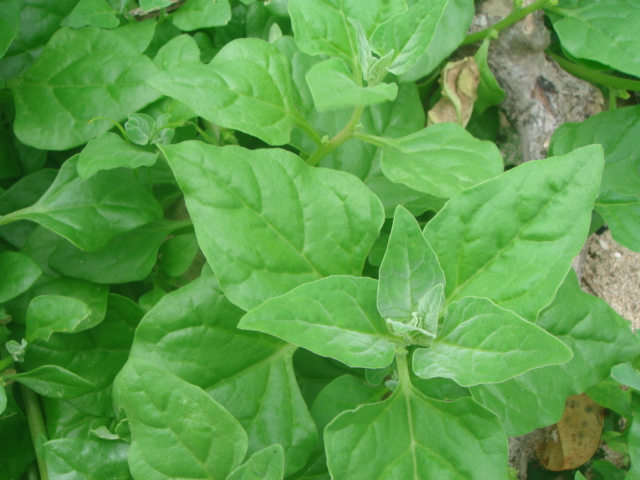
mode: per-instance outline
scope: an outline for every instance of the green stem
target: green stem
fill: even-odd
[[[611,89],[616,89],[630,91],[640,91],[640,81],[626,79],[595,71],[587,67],[572,62],[561,56],[547,50],[546,54],[556,61],[561,67],[569,73],[577,77],[593,83],[599,84]]]
[[[0,360],[0,373],[11,366],[14,362],[13,357],[9,356],[5,358]]]
[[[395,359],[398,373],[399,383],[399,388],[402,388],[411,386],[410,373],[408,362],[408,352],[405,350],[396,351]]]
[[[470,44],[482,40],[491,35],[492,31],[501,31],[509,27],[523,19],[529,14],[537,10],[553,5],[557,4],[557,0],[538,0],[525,7],[515,10],[502,20],[490,27],[481,31],[468,35],[463,42],[462,45]]]
[[[90,124],[98,120],[106,120],[110,122],[116,127],[118,128],[124,138],[128,143],[132,143],[129,138],[125,130],[120,123],[110,118],[99,116],[101,117],[96,117],[92,119],[87,123]]]
[[[314,142],[320,148],[324,145],[320,136],[308,121],[301,116],[297,124]]]
[[[41,438],[48,439],[47,433],[42,413],[40,407],[37,395],[31,390],[23,385],[20,385],[21,390],[25,405],[25,411],[27,418],[32,441],[36,455],[36,459],[40,474],[40,480],[48,480],[48,473],[46,464],[42,454]]]
[[[382,147],[393,144],[392,141],[386,138],[364,133],[353,133],[353,138],[368,142],[378,147]]]
[[[617,93],[616,89],[610,88],[608,89],[609,97],[609,111],[613,111],[617,109]]]
[[[365,106],[360,106],[356,107],[347,125],[335,136],[325,144],[323,145],[306,160],[306,163],[311,166],[315,166],[319,164],[321,160],[335,149],[354,136],[354,131],[356,126],[359,122]]]

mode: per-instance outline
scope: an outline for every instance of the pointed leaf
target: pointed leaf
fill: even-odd
[[[194,479],[223,479],[240,464],[247,450],[247,435],[235,418],[201,389],[177,377],[171,373],[137,358],[131,358],[116,380],[116,402],[125,409],[132,434],[132,442],[129,452],[129,464],[133,477],[151,480],[189,478]]]
[[[501,382],[532,369],[538,368],[542,366],[565,363],[572,358],[572,352],[559,340],[534,324],[527,321],[510,311],[498,307],[488,299],[473,297],[467,297],[450,305],[446,312],[442,330],[431,347],[416,350],[413,357],[413,371],[422,378],[446,377],[452,379],[462,386]]]
[[[231,18],[231,7],[228,0],[217,0],[213,2],[210,0],[187,0],[172,16],[173,24],[181,30],[186,31],[190,31],[212,27],[223,26],[227,24]]]
[[[36,263],[29,257],[21,253],[8,251],[0,254],[0,292],[0,304],[18,296],[30,288],[37,279],[41,276],[42,272]]]
[[[418,0],[405,11],[390,18],[376,28],[372,38],[372,45],[375,51],[381,56],[393,50],[395,54],[394,60],[388,69],[392,73],[400,75],[408,71],[422,56],[426,52],[434,38],[437,28],[442,19],[445,8],[451,0]]]
[[[477,139],[460,126],[453,123],[443,123],[434,125],[408,136],[390,141],[382,150],[381,165],[383,173],[393,182],[403,184],[411,188],[437,197],[450,198],[465,189],[501,174],[503,170],[503,158],[494,143]]]
[[[552,137],[550,149],[554,155],[564,154],[576,148],[596,143],[603,146],[605,154],[605,163],[599,195],[596,201],[596,211],[602,215],[611,230],[613,238],[619,243],[635,251],[640,251],[640,174],[640,154],[637,149],[637,139],[640,134],[640,106],[632,106],[598,114],[581,123],[567,123],[558,128]]]
[[[198,115],[218,125],[251,134],[272,145],[280,145],[288,143],[292,126],[300,121],[291,93],[290,67],[286,58],[275,46],[262,40],[245,38],[235,40],[225,45],[208,65],[197,63],[184,63],[168,71],[163,72],[149,80],[150,85],[163,93],[184,103]]]
[[[227,478],[227,480],[282,480],[284,473],[284,451],[280,445],[275,444],[253,454],[246,463],[234,470]]]
[[[355,410],[343,413],[330,423],[325,430],[325,440],[329,470],[334,480],[367,480],[448,478],[478,480],[487,478],[505,480],[507,476],[507,441],[496,417],[469,398],[446,402],[428,399],[412,387],[401,387],[385,402],[362,406]]]
[[[467,190],[452,199],[425,227],[425,236],[438,256],[447,281],[445,294],[449,304],[466,296],[485,297],[529,320],[535,319],[539,311],[551,302],[558,287],[570,269],[572,258],[578,254],[586,238],[591,218],[591,211],[599,183],[602,166],[602,150],[598,145],[576,150],[568,155],[523,164],[497,177]],[[504,277],[508,271],[508,282]]]
[[[158,98],[159,94],[146,85],[145,81],[156,73],[157,69],[151,60],[134,49],[132,45],[110,31],[89,27],[78,30],[62,28],[51,39],[38,59],[23,75],[10,85],[14,94],[16,105],[16,118],[14,126],[16,134],[23,143],[42,149],[64,150],[80,145],[113,127],[111,123],[105,119],[89,123],[95,117],[105,117],[119,121]]]
[[[17,220],[30,220],[40,224],[64,237],[84,250],[96,250],[104,246],[110,239],[124,232],[158,219],[162,216],[162,208],[130,170],[111,170],[99,172],[84,181],[79,178],[77,170],[78,156],[75,156],[65,162],[54,182],[44,195],[34,205],[4,216],[0,224],[8,223]]]
[[[640,23],[640,2],[633,0],[610,0],[604,3],[598,2],[584,2],[576,8],[558,8],[557,12],[563,17],[553,23],[554,29],[559,36],[562,47],[573,56],[588,60],[593,60],[628,74],[640,77],[640,58],[637,53],[640,46],[640,40],[636,33],[637,27]],[[552,12],[557,10],[552,8]]]
[[[537,324],[564,342],[573,352],[573,358],[565,364],[534,369],[503,383],[471,387],[471,391],[475,399],[498,414],[508,436],[515,436],[527,433],[535,429],[555,423],[561,418],[564,408],[564,401],[568,396],[579,394],[609,377],[611,366],[635,358],[640,352],[640,343],[631,330],[629,323],[612,310],[604,301],[581,291],[575,274],[571,272],[558,291],[552,304],[541,312]],[[601,325],[608,325],[605,330]]]
[[[20,2],[17,0],[1,0],[0,5],[0,58],[4,55],[14,38],[18,35],[20,28]]]
[[[128,480],[131,476],[127,462],[127,457],[129,445],[122,441],[110,441],[99,439],[60,438],[48,441],[44,445],[48,472],[51,478],[72,478],[76,480],[91,480],[96,478],[96,472],[99,472],[100,478],[109,479]]]
[[[247,150],[236,146],[218,147],[205,145],[201,142],[185,142],[179,145],[161,146],[184,194],[200,245],[229,299],[246,311],[270,298],[282,294],[301,284],[334,274],[360,275],[367,254],[377,235],[383,220],[382,208],[377,198],[357,179],[347,173],[309,167],[297,156],[282,150]]]
[[[396,210],[387,250],[380,266],[377,304],[380,314],[388,321],[392,320],[430,336],[435,336],[440,310],[444,301],[443,294],[445,279],[435,254],[426,240],[415,218],[400,205]]]
[[[437,41],[432,41],[426,50],[411,68],[401,76],[400,82],[414,82],[430,74],[461,45],[466,35],[475,13],[475,6],[473,0],[449,0],[444,8],[442,16],[437,25],[434,36]]]
[[[316,428],[301,395],[293,369],[292,358],[295,347],[263,334],[238,330],[236,325],[243,312],[224,298],[214,276],[207,271],[197,280],[163,298],[146,316],[139,326],[131,353],[131,357],[144,359],[177,375],[181,378],[202,388],[214,399],[231,412],[240,422],[249,435],[249,455],[277,443],[283,447],[285,454],[285,471],[290,474],[303,467],[317,443]]]
[[[357,35],[354,26],[349,22],[349,17],[357,20],[363,27],[367,35],[371,35],[377,25],[395,14],[406,10],[406,4],[399,0],[373,0],[365,2],[361,0],[289,0],[289,8],[295,39],[301,51],[311,55],[327,55],[342,58],[349,66],[354,66],[354,61],[358,58]]]
[[[112,239],[101,249],[91,252],[87,252],[66,241],[62,241],[52,253],[49,259],[49,263],[52,268],[61,274],[101,284],[118,284],[144,280],[151,272],[158,260],[158,252],[166,237],[182,225],[177,222],[160,221],[147,224],[117,236]]]
[[[369,105],[394,100],[397,95],[397,87],[396,83],[388,84],[382,83],[369,88],[357,85],[347,67],[342,60],[335,58],[317,64],[309,70],[306,76],[317,110],[322,111],[337,110],[352,107]]]
[[[46,365],[24,373],[9,375],[4,375],[8,378],[16,380],[42,396],[57,398],[75,398],[93,391],[97,388],[95,385],[89,381],[63,368],[53,365]]]
[[[121,167],[133,169],[143,166],[151,166],[157,161],[157,153],[148,152],[127,142],[118,135],[113,133],[108,132],[95,139],[91,140],[80,153],[77,168],[79,177],[84,181],[99,171],[113,169]]]
[[[26,338],[29,343],[33,342],[37,338],[48,340],[52,333],[57,332],[65,332],[70,333],[82,329],[83,325],[87,323],[91,315],[91,311],[87,304],[75,298],[53,295],[41,295],[31,300],[27,313],[27,329]]]
[[[193,36],[187,34],[183,34],[173,38],[162,46],[154,59],[154,63],[161,69],[165,71],[172,70],[181,63],[199,62],[200,58],[200,50]]]
[[[239,328],[261,331],[278,337],[312,351],[317,354],[334,358],[352,367],[383,368],[392,362],[395,349],[394,336],[389,333],[376,308],[377,281],[364,277],[333,276],[296,287],[285,295],[268,300],[244,316],[238,324]]]
[[[117,16],[117,11],[113,9],[106,0],[80,0],[72,12],[63,20],[62,25],[74,28],[80,28],[89,26],[93,27],[111,29],[118,27],[120,22]]]

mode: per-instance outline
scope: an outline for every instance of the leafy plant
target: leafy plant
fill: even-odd
[[[465,36],[475,11],[471,0],[411,0],[145,1],[88,0],[55,2],[4,0],[0,20],[0,86],[4,85],[0,137],[0,478],[145,479],[350,479],[509,478],[507,439],[559,421],[567,396],[585,392],[629,420],[637,409],[635,393],[609,406],[599,393],[612,377],[638,389],[636,365],[640,344],[627,323],[603,301],[582,292],[570,266],[591,231],[606,222],[619,243],[640,251],[637,139],[638,106],[627,106],[557,130],[549,158],[506,170],[494,139],[475,138],[463,125],[490,121],[504,95],[486,63],[490,36],[537,9],[545,8],[565,55],[551,51],[569,70],[579,71],[616,97],[622,89],[638,91],[634,64],[640,41],[629,34],[640,4],[625,1],[629,16],[615,17],[587,1],[537,2],[519,9],[492,29]],[[634,419],[623,433],[612,430],[607,439],[630,456],[629,480],[638,476],[638,425]],[[425,108],[442,98],[457,122],[426,125]],[[447,61],[459,46],[485,39],[476,55],[455,68]],[[464,71],[451,87],[444,75],[437,87],[437,74]],[[608,40],[592,40],[595,31],[608,33]]]

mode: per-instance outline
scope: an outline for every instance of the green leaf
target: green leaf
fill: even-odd
[[[185,142],[179,145],[161,146],[185,196],[200,246],[217,276],[228,298],[247,311],[270,298],[287,292],[296,286],[330,275],[360,275],[367,254],[377,235],[383,220],[382,208],[376,197],[357,179],[347,173],[309,167],[298,157],[283,150],[247,150],[236,146],[218,147],[205,145],[201,142]]]
[[[106,0],[80,0],[72,12],[60,23],[64,26],[75,28],[89,27],[93,27],[111,29],[118,27],[120,22],[117,16],[117,11],[113,9]]]
[[[171,277],[178,277],[184,274],[188,269],[199,251],[199,247],[195,234],[190,233],[174,236],[168,239],[162,245],[160,251],[160,261],[159,268]]]
[[[25,254],[8,251],[0,254],[0,270],[2,274],[0,277],[0,304],[18,296],[29,289],[37,279],[41,276],[42,272],[36,263]]]
[[[382,385],[374,385],[357,378],[352,375],[344,375],[337,378],[330,383],[320,392],[315,400],[311,409],[311,413],[318,428],[321,438],[326,426],[335,418],[340,414],[348,410],[354,410],[362,405],[375,403],[381,400],[386,393],[388,393],[388,389]]]
[[[626,362],[626,363],[614,366],[611,371],[611,374],[613,378],[621,383],[630,387],[635,390],[640,391],[640,374],[634,366],[630,362]]]
[[[289,8],[295,39],[301,51],[311,55],[328,55],[341,58],[351,67],[355,67],[358,57],[357,36],[353,25],[349,22],[350,18],[357,20],[363,27],[367,35],[371,35],[376,26],[391,16],[406,10],[406,4],[399,0],[376,0],[364,2],[360,0],[289,0]]]
[[[4,55],[14,39],[18,34],[20,30],[20,2],[17,0],[0,0],[0,58]]]
[[[236,419],[201,389],[177,377],[171,373],[137,358],[131,358],[116,379],[116,403],[125,408],[132,435],[132,442],[129,452],[129,464],[133,477],[151,480],[188,478],[195,479],[225,479],[232,470],[239,466],[247,451],[247,435]]]
[[[5,410],[7,406],[7,397],[4,385],[0,385],[0,414],[2,414]]]
[[[190,35],[184,34],[173,38],[162,46],[155,57],[154,62],[158,67],[164,71],[170,71],[182,63],[195,62],[199,62],[200,58],[200,50],[194,38]]]
[[[357,85],[344,62],[336,57],[315,65],[309,70],[306,77],[314,99],[316,107],[321,112],[326,111],[385,102],[395,100],[397,93],[397,84],[379,84],[372,87],[365,87]]]
[[[503,383],[471,387],[471,391],[475,399],[498,414],[508,436],[515,436],[525,434],[535,429],[555,423],[562,417],[566,397],[579,394],[607,378],[612,366],[631,359],[640,354],[640,343],[631,331],[629,323],[612,310],[605,302],[582,291],[575,275],[571,272],[558,291],[552,304],[542,311],[536,323],[566,344],[573,352],[573,358],[565,364],[532,370]],[[607,325],[606,330],[601,327]]]
[[[453,123],[443,123],[434,125],[410,135],[389,141],[382,149],[381,165],[384,175],[393,182],[403,184],[411,188],[437,197],[450,198],[465,189],[501,174],[503,170],[502,156],[494,143],[477,139],[460,126]]]
[[[450,200],[445,206],[427,225],[424,232],[429,243],[437,254],[447,282],[445,293],[448,303],[470,296],[485,297],[529,320],[534,320],[538,312],[552,301],[556,291],[569,270],[572,258],[578,254],[588,233],[593,203],[599,183],[602,166],[602,150],[598,145],[576,150],[567,155],[523,164],[497,177],[469,189]],[[504,279],[508,271],[508,282]]]
[[[183,63],[150,79],[149,83],[159,91],[184,103],[200,116],[218,125],[251,134],[272,145],[288,144],[291,129],[294,124],[302,121],[291,96],[290,67],[286,58],[276,47],[262,40],[245,38],[234,40],[226,45],[207,66],[197,63]]]
[[[97,478],[108,479],[129,480],[131,476],[127,462],[128,445],[122,441],[110,441],[99,439],[61,438],[48,441],[44,445],[48,472],[51,478],[71,478],[75,480],[92,480]]]
[[[105,117],[118,121],[155,100],[160,96],[144,82],[158,71],[152,61],[138,52],[127,42],[109,31],[89,27],[77,30],[63,28],[56,33],[33,65],[10,85],[14,95],[16,106],[15,134],[23,143],[42,149],[63,150],[78,146],[110,129],[113,124],[106,119],[88,123],[97,117]]]
[[[504,100],[506,93],[500,86],[494,76],[488,64],[488,54],[490,41],[485,39],[474,56],[480,73],[480,77],[477,94],[478,97],[473,107],[473,111],[474,115],[479,115],[485,111],[489,107],[500,104]]]
[[[95,390],[96,386],[89,381],[63,368],[53,365],[46,365],[27,372],[10,375],[5,375],[7,378],[16,380],[42,396],[57,398],[75,398],[83,395]]]
[[[16,37],[7,50],[4,58],[0,59],[0,75],[7,79],[12,79],[19,75],[35,61],[53,34],[59,29],[61,21],[70,13],[77,4],[77,0],[60,0],[53,3],[47,0],[30,0],[22,2],[18,2],[20,6],[19,18],[29,19],[25,22],[16,22],[14,26],[19,26],[19,31]],[[3,9],[7,7],[3,4]]]
[[[380,313],[398,334],[413,332],[434,337],[438,326],[438,317],[444,301],[444,293],[445,278],[434,252],[424,237],[416,220],[407,210],[400,206],[396,210],[387,249],[379,270],[379,284],[377,304]]]
[[[448,3],[454,0],[418,0],[405,11],[389,18],[377,27],[371,39],[373,48],[381,57],[394,50],[394,60],[387,70],[397,75],[405,74],[427,52],[438,28]]]
[[[560,39],[562,47],[573,56],[578,58],[595,61],[636,77],[640,77],[640,57],[636,54],[640,48],[640,40],[636,34],[637,27],[640,23],[640,2],[633,0],[610,0],[604,3],[590,2],[574,8],[551,8],[552,12],[561,14],[561,18],[553,22],[553,26]]]
[[[249,455],[277,443],[285,450],[285,469],[288,475],[303,467],[317,443],[316,428],[301,395],[293,369],[292,356],[296,348],[271,336],[238,330],[236,325],[243,312],[225,299],[214,276],[205,270],[203,276],[184,287],[164,297],[146,316],[138,328],[131,352],[132,358],[141,358],[175,374],[181,378],[202,388],[237,418],[249,435]]]
[[[68,242],[60,242],[49,258],[49,263],[52,268],[61,274],[101,284],[118,284],[144,280],[151,272],[158,259],[158,252],[162,245],[165,238],[182,225],[174,222],[161,221],[148,224],[117,236],[112,239],[101,249],[91,252],[84,251]]]
[[[422,378],[446,377],[452,379],[460,385],[465,387],[486,383],[499,383],[533,369],[548,365],[567,363],[572,357],[572,351],[560,341],[538,326],[523,319],[509,310],[502,309],[487,299],[474,297],[467,297],[452,304],[447,308],[442,329],[431,347],[417,350],[413,356],[413,371]]]
[[[231,7],[228,0],[218,0],[214,1],[208,0],[188,0],[172,15],[173,24],[183,31],[191,31],[205,28],[223,26],[227,24],[231,18]]]
[[[84,329],[91,316],[91,311],[87,304],[75,298],[55,295],[41,295],[31,300],[27,313],[27,331],[26,338],[29,343],[40,337],[47,341],[53,332],[64,332],[71,333],[75,331]]]
[[[395,349],[394,336],[389,333],[376,308],[377,281],[364,277],[333,276],[300,286],[281,296],[268,300],[245,315],[237,326],[242,329],[256,330],[273,335],[323,356],[334,358],[352,367],[383,368],[392,362]]]
[[[147,145],[151,140],[155,127],[155,120],[148,115],[140,113],[131,114],[125,124],[125,130],[132,143],[139,145]]]
[[[77,398],[65,400],[50,398],[42,398],[47,418],[47,426],[50,438],[75,437],[89,438],[89,431],[102,425],[110,426],[115,414],[111,392],[114,379],[127,360],[133,340],[135,329],[142,316],[140,307],[126,298],[115,295],[109,295],[108,306],[104,320],[94,328],[72,334],[54,333],[48,341],[37,340],[29,346],[24,365],[25,369],[32,370],[49,365],[61,367],[90,382],[95,386],[92,392]]]
[[[141,21],[130,19],[128,23],[118,28],[110,31],[130,44],[137,51],[144,54],[154,38],[156,23],[154,18]]]
[[[567,123],[558,128],[552,137],[550,149],[554,155],[564,154],[576,148],[595,143],[603,146],[605,153],[605,163],[599,195],[596,201],[596,211],[602,215],[611,230],[613,238],[619,243],[635,251],[640,251],[640,177],[638,173],[640,166],[640,154],[637,149],[637,139],[640,134],[640,106],[632,106],[598,114],[581,123]]]
[[[80,154],[77,166],[78,175],[80,179],[86,180],[99,171],[113,169],[122,167],[133,169],[143,166],[152,166],[157,160],[157,153],[148,152],[127,142],[118,135],[114,133],[106,133],[95,139],[90,140]]]
[[[12,480],[21,477],[26,470],[28,466],[34,459],[34,450],[30,435],[28,422],[19,406],[16,404],[11,388],[5,390],[7,397],[7,406],[3,413],[0,413],[0,451],[2,454],[0,457],[0,477],[3,480]]]
[[[275,444],[253,454],[246,462],[231,473],[226,480],[282,480],[284,473],[284,451],[280,445]]]
[[[422,55],[410,69],[400,77],[400,81],[405,82],[414,82],[430,74],[462,44],[472,20],[475,12],[474,2],[470,0],[449,0],[446,4],[441,17],[436,27],[434,38],[438,41],[432,41]]]
[[[78,156],[75,156],[65,162],[54,182],[44,195],[32,206],[4,216],[0,222],[2,224],[17,220],[30,220],[40,224],[64,237],[79,247],[86,250],[96,250],[101,248],[117,235],[158,219],[162,216],[161,207],[130,170],[110,170],[98,172],[85,181],[79,178],[77,170]]]
[[[325,430],[325,440],[329,470],[334,480],[377,480],[403,478],[428,479],[432,478],[497,479],[505,480],[507,476],[507,441],[496,417],[469,398],[446,402],[429,399],[409,385],[397,389],[389,399],[379,403],[362,406],[355,410],[345,412],[332,421]]]

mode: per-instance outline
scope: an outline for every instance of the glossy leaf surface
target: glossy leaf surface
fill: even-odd
[[[111,170],[97,173],[85,181],[81,180],[77,171],[78,156],[75,156],[65,162],[54,182],[44,195],[34,205],[2,217],[0,224],[22,219],[34,221],[59,234],[84,250],[96,250],[104,246],[109,240],[117,235],[160,218],[162,214],[160,206],[154,198],[131,172],[126,170]]]
[[[225,127],[240,130],[255,136],[272,145],[279,145],[288,143],[291,129],[300,119],[291,95],[290,67],[285,56],[273,45],[258,39],[238,39],[226,45],[207,66],[193,62],[181,64],[150,79],[149,83],[161,92],[182,102],[203,118]]]
[[[637,50],[640,46],[640,40],[635,32],[640,20],[640,3],[636,0],[611,0],[605,3],[597,2],[589,2],[573,8],[559,8],[551,10],[560,14],[562,18],[554,22],[553,26],[559,37],[563,47],[573,56],[588,60],[593,60],[634,76],[640,77],[640,59],[637,54]]]
[[[147,315],[139,327],[131,356],[143,359],[177,375],[186,381],[203,388],[211,397],[222,405],[238,419],[249,436],[249,455],[277,443],[285,450],[285,469],[288,475],[301,468],[316,445],[316,429],[302,397],[293,371],[292,356],[296,347],[266,335],[239,330],[235,327],[243,312],[225,299],[213,275],[208,273],[183,288],[166,296]],[[243,355],[234,355],[242,350]]]
[[[84,181],[99,171],[104,170],[108,170],[123,167],[133,169],[143,166],[151,166],[157,161],[157,154],[143,150],[122,139],[119,135],[112,133],[105,133],[99,137],[88,142],[86,146],[82,151],[79,156],[77,167],[79,177]]]
[[[573,351],[573,358],[565,364],[535,369],[499,384],[472,387],[471,391],[475,399],[498,414],[508,435],[521,435],[534,429],[552,424],[561,418],[566,397],[584,392],[589,387],[597,384],[608,377],[612,366],[634,357],[640,352],[640,343],[630,330],[629,323],[613,311],[604,301],[581,291],[575,275],[571,273],[560,288],[552,304],[543,311],[536,323],[558,338]],[[602,328],[603,323],[610,326],[606,329]]]
[[[59,332],[72,332],[82,329],[83,324],[87,324],[91,316],[91,311],[87,304],[75,298],[53,295],[41,295],[31,300],[27,314],[27,333],[26,338],[29,343],[38,338],[48,340],[52,333]]]
[[[46,397],[61,398],[75,398],[95,390],[96,387],[91,382],[63,368],[52,365],[46,365],[30,371],[13,375],[7,376],[21,383],[37,393]]]
[[[128,460],[133,476],[150,480],[187,477],[197,479],[224,479],[244,458],[247,447],[247,435],[235,418],[201,389],[177,377],[171,373],[139,359],[133,358],[126,364],[116,381],[116,401],[126,410],[133,440],[129,452]]]
[[[41,276],[42,272],[36,263],[28,256],[20,253],[7,251],[0,254],[0,270],[2,273],[0,277],[0,304],[18,296],[27,290]]]
[[[334,358],[352,367],[382,368],[390,364],[394,354],[394,337],[388,331],[376,308],[377,281],[369,278],[342,276],[331,276],[296,288],[284,295],[268,300],[244,316],[238,326],[244,329],[256,330],[273,335],[312,351],[317,354]]]
[[[331,59],[317,64],[309,70],[306,77],[315,102],[316,108],[320,111],[326,111],[379,103],[395,100],[397,93],[397,85],[382,83],[372,87],[357,86],[344,62],[339,59]]]
[[[445,294],[448,304],[469,295],[488,298],[498,305],[511,310],[528,320],[534,320],[538,312],[552,301],[556,290],[570,269],[571,259],[579,253],[586,237],[603,164],[601,147],[592,145],[563,156],[527,163],[463,192],[451,200],[425,227],[425,236],[437,254],[447,282]],[[507,271],[510,281],[504,281]]]
[[[329,469],[334,480],[388,480],[398,478],[454,478],[477,479],[485,478],[506,479],[507,442],[495,416],[468,398],[449,402],[441,402],[427,398],[412,387],[402,386],[388,399],[383,402],[362,406],[355,410],[343,413],[330,423],[325,430],[325,439]],[[456,442],[444,442],[442,438],[455,438]]]
[[[26,72],[11,85],[16,100],[16,113],[15,132],[19,139],[26,144],[44,149],[63,150],[78,146],[108,130],[112,125],[109,121],[101,120],[88,123],[97,117],[107,117],[117,121],[157,99],[159,95],[144,82],[158,71],[152,61],[135,50],[132,45],[109,31],[90,27],[77,30],[62,28],[56,33],[38,59]]]
[[[191,31],[206,28],[225,25],[231,18],[231,8],[228,0],[218,0],[214,2],[206,0],[189,0],[176,11],[172,17],[173,24],[180,29],[184,31]]]
[[[595,143],[602,145],[605,152],[605,164],[600,189],[595,207],[596,211],[602,215],[610,228],[614,239],[621,244],[635,251],[640,251],[640,173],[640,156],[638,152],[636,139],[640,134],[640,106],[620,108],[612,112],[604,112],[594,116],[581,123],[565,123],[553,135],[550,149],[555,154],[563,154],[576,148]]]
[[[412,215],[400,205],[396,210],[387,250],[380,266],[377,302],[379,313],[389,322],[393,322],[396,333],[401,334],[405,328],[409,331],[413,330],[434,337],[438,326],[438,318],[444,299],[445,277],[434,252],[424,237],[418,224]]]
[[[284,473],[284,452],[280,445],[276,444],[268,447],[253,454],[246,462],[231,473],[226,480],[282,480]]]
[[[395,139],[383,148],[381,160],[382,170],[386,177],[396,183],[401,183],[411,188],[437,197],[450,198],[465,189],[488,179],[498,176],[503,170],[503,160],[496,146],[490,142],[478,140],[455,123],[443,123],[434,125],[408,136]]]
[[[127,454],[130,447],[123,441],[109,441],[95,438],[91,439],[62,438],[49,441],[44,446],[49,474],[52,478],[63,478],[68,477],[77,480],[88,480],[95,479],[98,471],[101,478],[109,478],[121,480],[127,480],[131,478],[127,462]]]
[[[559,340],[534,324],[523,319],[512,312],[498,307],[488,299],[473,297],[466,297],[450,305],[447,310],[442,328],[431,347],[416,350],[413,357],[413,371],[422,378],[446,377],[452,379],[462,386],[501,382],[527,371],[543,366],[564,363],[572,358],[571,350]]]
[[[162,148],[184,193],[200,245],[229,299],[247,311],[270,298],[284,293],[299,285],[333,274],[360,274],[366,256],[377,235],[383,219],[382,207],[377,199],[359,180],[345,173],[309,167],[293,154],[280,150],[247,150],[232,146],[219,148],[195,142],[187,142]],[[328,228],[335,233],[330,236],[325,234]]]

